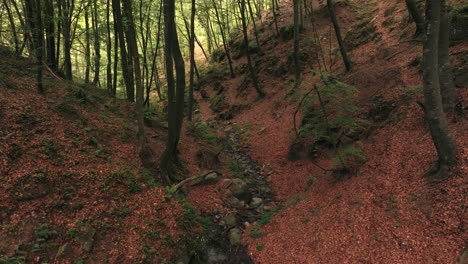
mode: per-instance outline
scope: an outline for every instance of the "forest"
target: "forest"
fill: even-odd
[[[467,198],[468,190],[468,3],[459,0],[51,0],[0,0],[0,264],[55,263],[295,264],[352,263],[468,264]]]

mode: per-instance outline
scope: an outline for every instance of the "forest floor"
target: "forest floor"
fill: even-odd
[[[202,182],[185,184],[179,191],[161,186],[156,167],[164,146],[167,130],[163,115],[155,113],[147,120],[147,136],[154,153],[149,170],[141,163],[136,146],[136,128],[134,107],[127,102],[110,98],[101,90],[85,85],[63,81],[48,73],[45,78],[46,96],[37,95],[34,85],[33,67],[30,60],[13,56],[10,52],[0,48],[0,223],[0,263],[208,263],[252,263],[273,264],[296,263],[412,263],[457,264],[468,245],[466,201],[468,165],[468,148],[466,108],[468,101],[466,70],[468,66],[468,43],[466,39],[452,46],[450,52],[457,86],[458,112],[448,116],[450,128],[458,146],[458,163],[447,180],[421,177],[435,163],[437,156],[419,102],[423,102],[420,70],[422,42],[412,37],[415,29],[408,17],[404,0],[336,1],[336,12],[353,64],[350,73],[345,72],[325,5],[314,2],[313,16],[305,16],[301,42],[303,70],[301,87],[294,92],[291,31],[292,10],[290,1],[282,1],[278,20],[282,37],[276,35],[271,11],[265,11],[259,24],[261,52],[252,54],[266,97],[259,100],[247,77],[246,59],[235,38],[232,46],[236,78],[229,78],[225,61],[200,66],[202,89],[196,93],[199,110],[194,118],[198,121],[184,125],[179,149],[188,177],[216,171]],[[349,136],[347,140],[361,147],[365,160],[353,164],[351,173],[343,174],[321,169],[335,168],[332,150],[325,148],[304,159],[308,153],[299,153],[302,159],[291,161],[288,157],[295,142],[293,117],[303,96],[319,82],[319,71],[332,73],[339,80],[360,89],[354,94],[353,103],[360,108],[355,116],[369,121],[367,126],[356,135]],[[302,111],[298,111],[296,124],[301,124]],[[453,0],[451,5],[461,5],[461,1]],[[310,136],[300,142],[309,144]]]
[[[275,34],[271,14],[267,14],[265,30],[261,36],[264,44],[261,48],[266,55],[254,55],[254,61],[259,63],[261,84],[267,94],[266,98],[257,101],[252,85],[242,92],[244,75],[220,82],[227,104],[241,109],[224,125],[245,128],[249,156],[269,171],[263,173],[269,182],[277,204],[294,204],[274,213],[267,225],[255,223],[244,232],[242,242],[246,246],[254,263],[452,263],[458,261],[468,241],[466,226],[468,215],[466,211],[468,143],[466,113],[449,116],[450,128],[458,146],[458,164],[449,179],[438,181],[421,177],[436,162],[436,152],[424,119],[423,109],[415,102],[422,101],[422,81],[419,69],[422,47],[422,42],[413,39],[414,26],[410,23],[404,1],[359,1],[359,9],[354,1],[337,3],[337,14],[344,36],[354,30],[362,32],[350,53],[353,69],[345,74],[330,22],[323,6],[316,6],[314,23],[325,54],[325,67],[341,80],[358,88],[356,103],[361,109],[360,116],[373,121],[359,138],[366,160],[358,169],[356,174],[337,181],[333,173],[323,171],[308,160],[288,161],[288,152],[293,141],[293,116],[298,103],[297,98],[288,98],[287,94],[294,81],[290,75],[276,77],[268,73],[268,56],[275,56],[284,64],[292,48],[292,41],[270,41],[269,37]],[[226,117],[212,110],[212,100],[204,99],[200,94],[199,99],[202,118],[208,121]],[[452,60],[458,68],[468,51],[467,41],[451,47]],[[306,68],[302,73],[303,84],[300,92],[305,93],[318,81],[314,72]],[[281,7],[280,28],[292,24],[291,4],[287,0]],[[373,112],[378,107],[375,97],[391,107],[387,117],[375,119]],[[311,23],[306,20],[301,49],[312,51],[307,46],[313,34]],[[326,151],[321,151],[313,161],[326,169],[333,165]],[[465,82],[458,90],[459,104],[467,106],[468,95]],[[191,193],[189,197],[198,196],[193,205],[205,204],[206,190]],[[220,95],[220,84],[204,90],[212,98]],[[245,69],[246,58],[235,59],[234,69]],[[314,69],[318,66],[314,56],[309,53],[307,63]]]

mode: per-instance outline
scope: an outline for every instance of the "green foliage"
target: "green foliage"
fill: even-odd
[[[238,161],[234,159],[231,159],[230,162],[230,168],[233,173],[233,177],[238,178],[243,178],[245,176],[243,171]]]
[[[262,215],[258,221],[260,227],[262,227],[268,223],[270,223],[269,222],[271,218],[272,217],[278,213],[281,209],[286,208],[282,205],[277,205],[273,210],[269,211]]]
[[[334,154],[337,161],[343,168],[347,168],[351,164],[346,164],[347,160],[351,161],[355,157],[359,160],[366,160],[360,148],[361,144],[344,144],[340,145],[342,136],[348,134],[354,134],[362,131],[369,122],[352,116],[361,109],[353,103],[353,96],[359,91],[354,87],[338,80],[331,74],[326,73],[321,76],[323,85],[316,87],[315,96],[310,95],[306,97],[302,105],[304,115],[299,132],[302,136],[310,136],[314,138],[315,149],[325,146],[333,148],[337,150]]]
[[[256,245],[256,250],[258,251],[262,251],[265,245],[262,243]]]
[[[221,93],[221,94],[213,96],[209,99],[209,107],[215,112],[221,112],[227,108],[229,106],[226,100],[224,93]]]
[[[261,233],[258,226],[254,226],[250,232],[249,233],[250,236],[254,238],[259,238],[261,235]]]
[[[289,199],[287,203],[288,206],[295,205],[297,205],[298,202],[303,200],[305,199],[305,195],[301,194],[296,195],[293,199]]]
[[[103,184],[101,186],[102,191],[106,191],[111,187],[112,183],[120,184],[126,186],[128,191],[131,193],[136,193],[141,191],[142,189],[141,185],[139,184],[134,172],[130,169],[126,169],[126,170],[112,172],[105,180]]]
[[[49,240],[57,234],[57,232],[56,231],[49,228],[48,224],[39,224],[35,229],[35,234],[37,238],[31,249],[32,252],[40,252],[50,247],[56,246],[56,244],[54,243],[48,243]]]
[[[214,146],[215,145],[219,142],[219,138],[218,137],[215,133],[215,129],[214,129],[210,127],[205,123],[201,121],[191,121],[193,122],[188,122],[188,127],[187,134],[193,137],[201,140],[209,144]]]

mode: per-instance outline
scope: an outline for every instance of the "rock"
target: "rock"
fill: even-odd
[[[81,228],[79,233],[78,234],[78,241],[81,242],[81,246],[84,252],[88,253],[92,250],[94,243],[94,237],[96,233],[96,231],[92,225],[90,224],[86,224]]]
[[[226,226],[230,227],[231,226],[235,226],[236,224],[236,218],[235,214],[230,214],[226,216],[220,221],[220,223],[222,226]]]
[[[249,203],[252,198],[252,195],[248,189],[247,183],[241,179],[233,179],[231,184],[229,188],[229,190],[231,190],[233,196],[244,202]]]
[[[251,208],[252,207],[256,207],[260,206],[263,201],[264,200],[258,197],[254,197],[250,203]]]
[[[236,228],[232,228],[229,232],[229,240],[231,245],[233,246],[238,245],[240,244],[241,236],[242,233],[240,229]]]
[[[213,184],[217,182],[219,177],[217,176],[219,175],[215,172],[209,174],[204,177],[204,181],[208,183],[209,184]]]

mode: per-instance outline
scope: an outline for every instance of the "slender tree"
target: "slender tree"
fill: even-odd
[[[165,55],[166,73],[168,96],[168,136],[166,148],[161,158],[161,168],[168,184],[178,180],[174,170],[175,166],[180,164],[177,153],[177,147],[180,137],[183,116],[185,81],[185,74],[184,63],[181,55],[174,18],[175,16],[175,8],[174,1],[170,0],[164,0],[165,35]],[[174,78],[173,66],[176,70],[176,78]]]
[[[134,81],[133,74],[131,68],[131,60],[127,54],[127,50],[124,32],[123,25],[123,21],[120,4],[120,0],[112,0],[112,3],[114,18],[115,35],[118,36],[118,42],[120,46],[120,55],[121,66],[123,74],[123,78],[125,83],[127,99],[128,101],[133,102],[135,98],[134,91],[135,93],[134,86]]]
[[[194,90],[194,79],[195,57],[194,51],[195,43],[195,25],[196,5],[196,1],[192,0],[191,8],[190,31],[189,49],[190,53],[190,64],[189,83],[190,87],[189,91],[188,114],[188,120],[190,121],[192,120],[193,110],[194,98],[193,94]]]
[[[98,11],[97,0],[93,0],[93,10],[92,15],[94,38],[94,48],[95,52],[94,61],[94,72],[93,85],[99,85],[100,67],[100,57],[101,59],[100,50],[100,43],[99,22],[99,18]]]
[[[244,44],[247,49],[246,54],[247,58],[247,62],[250,74],[251,79],[255,89],[257,92],[259,97],[261,98],[265,96],[264,92],[261,88],[254,68],[253,65],[248,48],[248,42],[249,44],[246,17],[245,13],[246,5],[245,0],[239,0],[239,5],[240,9],[241,19],[243,31]]]
[[[294,88],[296,89],[300,86],[301,82],[301,68],[299,60],[299,45],[300,33],[299,26],[300,28],[299,21],[299,0],[293,0],[293,8],[294,12],[293,16],[294,22],[294,53],[293,58],[294,56],[295,74],[295,84]]]
[[[88,3],[87,5],[85,5],[84,15],[85,23],[85,60],[86,64],[85,69],[85,83],[89,83],[90,81],[90,72],[91,62],[90,35],[89,14],[89,10],[90,6]]]
[[[230,71],[231,77],[234,78],[235,76],[232,64],[232,61],[230,53],[230,49],[229,49],[226,37],[222,23],[220,17],[219,13],[215,0],[212,0],[212,3],[214,8],[220,31],[223,42],[223,44],[226,56],[227,57]]]
[[[19,49],[20,49],[18,37],[17,35],[15,23],[12,12],[8,3],[7,4],[7,0],[3,0],[3,3],[7,13],[10,24],[11,29],[12,33],[13,40],[15,48],[15,51],[18,55],[19,53]]]
[[[64,40],[64,57],[65,77],[68,81],[73,79],[72,69],[71,54],[72,45],[71,34],[72,19],[74,7],[74,0],[59,0],[62,7],[63,12],[62,25],[62,33]]]
[[[47,53],[46,60],[47,64],[53,71],[57,71],[58,68],[56,63],[55,42],[55,34],[56,36],[55,27],[55,18],[53,0],[44,0],[44,14],[45,22],[44,20],[46,35],[46,55]]]
[[[344,43],[342,39],[340,28],[338,23],[334,9],[334,5],[332,0],[327,0],[327,6],[329,13],[331,19],[333,24],[337,40],[345,67],[348,73],[351,69],[351,62],[347,54],[347,51]]]
[[[421,14],[418,8],[415,0],[405,0],[407,8],[416,25],[416,29],[415,36],[417,36],[424,32],[424,19]]]
[[[440,86],[442,98],[443,109],[445,113],[453,112],[455,108],[455,84],[454,86],[452,71],[449,59],[449,47],[450,43],[449,38],[450,31],[446,1],[442,0],[442,7],[440,19],[439,47],[438,54],[439,72]]]
[[[442,4],[442,0],[426,0],[426,13],[427,25],[426,34],[423,47],[423,61],[422,66],[423,72],[424,94],[424,102],[426,118],[438,156],[438,166],[434,172],[439,176],[446,176],[447,172],[454,166],[456,157],[456,148],[455,143],[451,135],[443,109],[440,85],[439,70],[439,56],[441,28]]]
[[[112,55],[111,50],[112,45],[111,38],[110,17],[110,0],[106,0],[106,29],[107,37],[106,41],[107,47],[107,60],[106,75],[107,91],[111,94],[115,95],[112,90]]]

